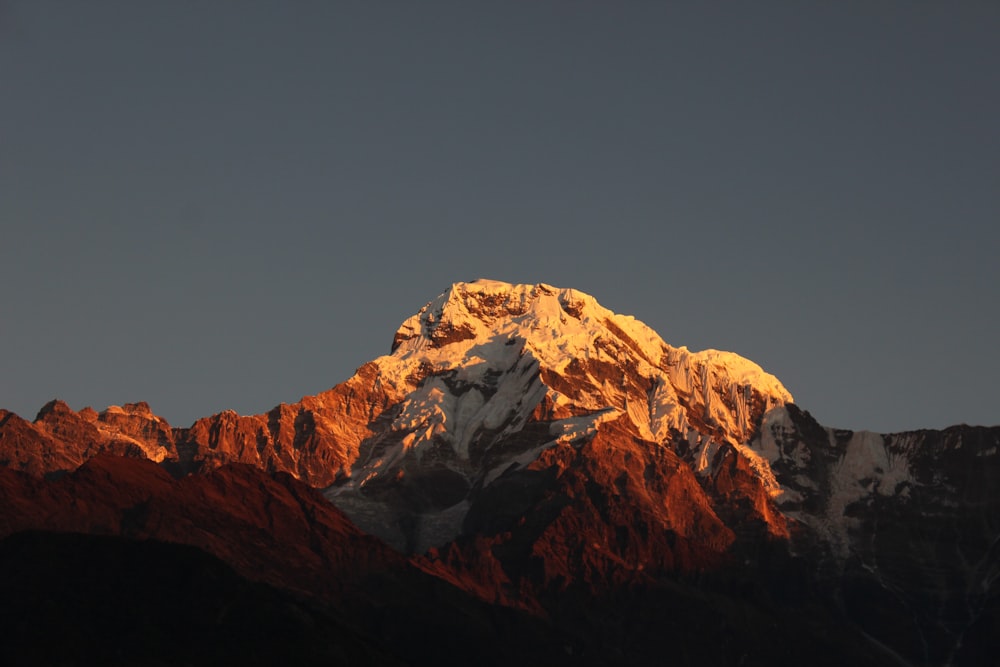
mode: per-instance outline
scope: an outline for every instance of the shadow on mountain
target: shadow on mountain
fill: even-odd
[[[276,665],[402,665],[371,640],[314,604],[268,586],[246,580],[221,561],[194,547],[153,541],[133,541],[117,537],[25,531],[0,541],[0,623],[8,637],[0,646],[0,662],[9,665]]]

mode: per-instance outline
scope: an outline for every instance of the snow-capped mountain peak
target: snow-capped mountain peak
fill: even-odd
[[[464,514],[459,506],[471,488],[487,485],[508,469],[530,465],[544,450],[557,444],[587,441],[606,422],[623,419],[641,439],[666,445],[684,441],[685,455],[697,471],[708,472],[715,453],[725,444],[741,447],[750,441],[765,411],[792,401],[791,395],[774,376],[736,354],[711,350],[695,353],[668,345],[655,331],[633,317],[615,314],[584,293],[543,284],[529,285],[480,280],[455,284],[402,323],[395,336],[391,354],[373,360],[372,388],[381,393],[386,408],[351,469],[350,482],[332,490],[334,497],[384,480],[424,474],[431,468],[448,477],[451,490],[434,500],[438,510],[453,506],[458,521]],[[518,436],[527,429],[534,435],[528,438]],[[767,477],[766,462],[759,474]]]
[[[668,572],[706,572],[712,596],[684,594],[670,606],[643,594],[621,598],[634,615],[582,612],[603,626],[603,619],[664,619],[668,628],[691,609],[691,601],[719,599],[718,582],[739,594],[730,607],[746,622],[746,590],[764,591],[768,609],[747,631],[756,636],[776,622],[773,607],[787,602],[785,621],[801,616],[804,590],[812,609],[826,598],[834,614],[807,620],[828,637],[829,620],[851,618],[876,645],[877,663],[984,665],[995,653],[998,589],[1000,428],[961,427],[884,435],[823,427],[796,405],[778,380],[736,353],[671,347],[640,321],[610,312],[585,293],[548,286],[481,281],[455,284],[402,324],[389,354],[362,365],[352,377],[326,391],[254,416],[223,411],[183,428],[172,428],[143,402],[77,412],[58,399],[42,407],[33,423],[0,409],[0,467],[7,532],[40,525],[65,531],[66,526],[175,541],[186,533],[197,547],[220,545],[223,554],[270,553],[282,559],[236,563],[305,591],[339,578],[343,563],[370,563],[378,548],[288,476],[270,476],[230,462],[289,473],[323,492],[358,526],[412,555],[416,566],[492,603],[565,614],[562,592],[572,588],[572,604],[629,586],[644,586]],[[194,522],[186,532],[162,514],[178,507]],[[648,658],[630,661],[648,663],[662,652],[661,631],[654,628]],[[717,628],[717,610],[694,617],[697,626]],[[304,589],[297,573],[302,566],[321,575]],[[347,541],[346,552],[321,546],[330,538]],[[566,621],[573,637],[583,636],[575,619]],[[728,653],[709,663],[730,665],[735,654]],[[77,470],[50,483],[41,477]],[[125,462],[107,455],[156,461]],[[790,658],[783,643],[778,664]]]
[[[555,413],[563,416],[612,408],[627,412],[644,435],[661,440],[671,428],[682,431],[686,421],[678,411],[698,410],[692,421],[732,442],[745,442],[747,422],[755,396],[768,407],[793,401],[790,394],[777,379],[752,362],[733,353],[710,350],[695,353],[668,345],[649,327],[630,316],[618,315],[600,305],[592,296],[572,289],[559,289],[546,284],[516,285],[490,280],[479,280],[468,283],[457,283],[404,322],[395,335],[392,355],[378,360],[383,376],[399,389],[432,374],[456,369],[459,381],[475,383],[490,375],[505,374],[526,357],[537,364]]]
[[[400,346],[410,349],[419,349],[426,346],[440,347],[460,341],[529,329],[540,333],[531,337],[537,341],[558,339],[561,343],[575,339],[578,346],[588,346],[596,324],[602,320],[619,317],[599,305],[593,297],[572,289],[560,289],[545,284],[517,285],[491,280],[480,279],[472,282],[455,284],[403,323],[395,336],[394,349]],[[654,332],[642,325],[644,341],[655,349],[661,342]]]

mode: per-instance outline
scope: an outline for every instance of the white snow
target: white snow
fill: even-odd
[[[886,436],[866,431],[853,432],[844,443],[834,429],[825,428],[826,442],[821,445],[825,451],[814,455],[828,455],[837,451],[840,455],[830,470],[828,494],[824,507],[816,514],[794,511],[785,512],[789,516],[810,526],[826,539],[841,559],[849,556],[850,534],[857,520],[845,515],[847,507],[859,502],[870,502],[874,495],[906,497],[915,480],[910,470],[906,449],[909,443],[901,441],[890,446]],[[822,493],[816,481],[805,473],[813,453],[807,449],[785,409],[777,408],[766,414],[762,424],[760,437],[755,443],[760,457],[774,465],[780,463],[788,481],[799,487],[780,486],[776,498],[779,503],[801,501],[804,493]],[[779,440],[786,446],[783,452]]]
[[[845,515],[846,508],[852,504],[869,498],[874,494],[889,496],[906,493],[905,482],[914,483],[905,456],[893,454],[887,450],[884,436],[866,431],[860,431],[852,434],[846,445],[844,453],[836,465],[830,478],[831,493],[822,516],[804,516],[800,518],[810,524],[825,536],[840,557],[845,559],[849,554],[850,532],[856,520]],[[833,429],[827,429],[831,447],[837,447]]]
[[[652,380],[655,389],[641,401],[629,400],[616,383],[590,383],[573,400],[549,388],[548,393],[553,403],[590,411],[614,408],[626,411],[644,436],[661,442],[673,432],[686,432],[690,427],[689,411],[693,410],[722,432],[724,439],[737,445],[746,442],[751,430],[749,404],[755,392],[764,397],[767,408],[793,401],[791,396],[774,376],[763,371],[758,365],[735,354],[711,349],[696,353],[667,345],[653,330],[633,317],[616,314],[599,305],[593,297],[572,289],[561,289],[546,285],[513,285],[488,279],[456,284],[403,323],[397,335],[404,339],[392,355],[377,359],[384,380],[405,395],[417,389],[407,381],[421,366],[437,373],[460,368],[457,379],[472,384],[482,382],[487,372],[502,373],[498,386],[504,391],[513,366],[526,370],[517,360],[527,355],[547,371],[563,374],[574,360],[611,362],[623,368],[634,367],[637,375]],[[438,398],[443,423],[462,424],[482,406],[463,405],[462,420],[449,413],[460,406]],[[438,345],[433,332],[442,327],[464,332],[462,340]],[[499,401],[490,406],[491,425],[509,416],[512,406]],[[451,436],[457,439],[457,452],[462,450],[471,427],[463,426]],[[428,397],[415,395],[412,399],[426,404]],[[535,407],[522,405],[522,415]],[[489,426],[484,416],[482,422],[471,426]]]
[[[594,434],[600,424],[615,419],[622,413],[614,408],[607,408],[592,414],[570,417],[552,422],[549,428],[550,434],[555,435],[558,442],[572,443]]]

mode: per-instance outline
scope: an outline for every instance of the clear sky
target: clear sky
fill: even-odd
[[[78,408],[144,400],[175,426],[228,408],[251,414],[331,387],[389,348],[397,325],[453,282],[481,277],[580,288],[610,309],[642,319],[676,347],[731,349],[778,375],[802,406],[827,425],[887,431],[1000,421],[1000,6],[992,2],[199,2],[0,1],[0,405],[29,418],[54,396]]]

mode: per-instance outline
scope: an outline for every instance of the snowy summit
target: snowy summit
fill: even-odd
[[[643,436],[657,441],[668,436],[671,429],[685,434],[696,423],[705,431],[738,444],[749,436],[751,403],[756,399],[767,408],[794,401],[776,377],[765,372],[756,364],[733,353],[710,350],[695,353],[668,345],[649,327],[630,316],[619,315],[601,306],[593,297],[573,289],[560,289],[545,284],[529,285],[479,280],[467,283],[457,283],[405,321],[395,335],[393,355],[376,360],[384,381],[407,393],[418,388],[406,379],[414,377],[419,369],[433,369],[432,374],[454,372],[454,379],[464,385],[507,389],[488,398],[480,391],[451,404],[443,399],[436,406],[443,419],[451,413],[464,423],[479,413],[492,426],[502,414],[517,410],[525,417],[544,400],[553,407],[553,415],[566,416],[612,411],[628,414]],[[448,393],[441,382],[425,382],[421,401],[439,389],[441,398]],[[523,371],[532,365],[540,368],[540,382],[533,382]],[[460,437],[455,445],[460,451],[466,445]],[[637,384],[647,385],[636,395]]]
[[[581,442],[592,436],[602,423],[624,419],[641,439],[665,445],[683,441],[695,471],[707,471],[716,452],[725,444],[740,448],[778,493],[767,465],[746,448],[765,412],[794,400],[781,383],[754,363],[735,354],[713,350],[694,352],[666,344],[654,330],[632,317],[613,313],[584,292],[545,285],[510,284],[489,279],[455,284],[405,321],[396,333],[391,354],[376,359],[348,383],[364,375],[366,385],[379,393],[367,403],[390,407],[376,420],[374,411],[365,416],[376,426],[359,450],[348,481],[331,489],[330,496],[354,518],[371,530],[347,496],[367,486],[365,513],[380,482],[425,474],[430,467],[451,477],[456,493],[440,501],[441,509],[452,500],[456,522],[462,515],[467,490],[486,486],[506,471],[531,464],[544,450],[559,443]],[[511,443],[532,442],[527,449]],[[517,436],[530,428],[531,438]]]

